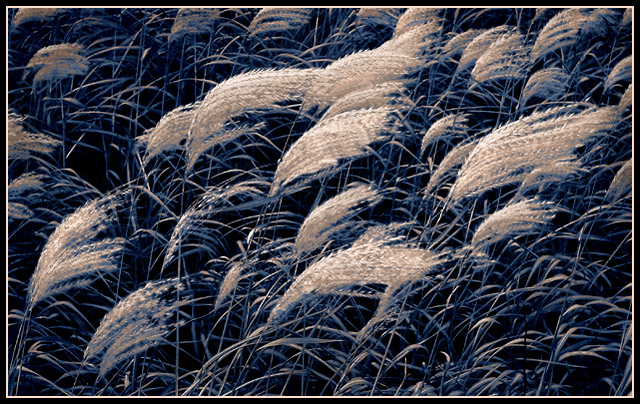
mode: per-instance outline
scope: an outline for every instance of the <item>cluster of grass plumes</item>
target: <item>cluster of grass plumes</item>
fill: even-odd
[[[51,396],[632,396],[633,95],[632,8],[509,9],[505,8],[282,8],[204,8],[8,9],[7,211],[8,225],[8,394]]]

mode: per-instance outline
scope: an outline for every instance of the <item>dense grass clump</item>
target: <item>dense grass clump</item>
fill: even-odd
[[[632,28],[633,8],[530,9],[526,8],[7,8],[7,259],[7,396],[632,396],[633,90]]]

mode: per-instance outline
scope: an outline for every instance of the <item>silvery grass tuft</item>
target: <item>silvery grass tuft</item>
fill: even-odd
[[[7,157],[9,161],[23,160],[27,160],[33,157],[52,154],[60,145],[60,141],[43,134],[30,133],[24,129],[23,124],[25,118],[13,113],[9,113],[7,121]]]
[[[556,213],[556,206],[551,202],[534,199],[528,199],[509,204],[486,217],[474,232],[470,245],[473,254],[485,255],[490,246],[517,236],[534,235],[544,230],[554,217]]]
[[[537,71],[529,77],[524,87],[520,97],[520,105],[523,106],[535,100],[552,101],[557,101],[567,94],[570,78],[563,67],[549,67]]]
[[[436,22],[416,27],[404,33],[385,42],[377,48],[369,50],[364,50],[348,55],[333,62],[323,69],[313,82],[305,98],[306,107],[318,106],[322,109],[326,108],[345,96],[356,91],[377,86],[383,83],[403,79],[419,67],[425,50],[431,49],[441,28]]]
[[[382,200],[382,195],[372,185],[360,184],[352,186],[326,201],[312,210],[307,216],[301,226],[296,237],[293,248],[294,256],[300,257],[324,245],[335,235],[347,230],[353,225],[349,221],[358,211],[371,207]]]
[[[421,141],[420,153],[424,154],[428,146],[439,141],[448,142],[458,137],[465,138],[469,130],[468,123],[468,115],[464,114],[453,114],[449,115],[443,116],[433,123],[426,132]]]
[[[484,30],[476,29],[468,29],[468,30],[460,32],[453,34],[449,34],[448,38],[442,47],[441,53],[443,57],[451,58],[460,57],[463,53],[467,46],[470,44],[473,39],[484,32]]]
[[[228,142],[248,133],[255,129],[232,121],[243,114],[278,108],[280,104],[286,101],[300,100],[304,97],[310,85],[317,77],[319,69],[284,68],[286,69],[277,69],[255,70],[235,75],[228,79],[218,84],[208,92],[194,113],[193,121],[187,142],[188,158],[187,170],[193,168],[199,157],[214,146]]]
[[[433,266],[434,253],[423,249],[397,244],[390,246],[384,245],[379,242],[359,242],[346,249],[338,251],[314,263],[295,279],[273,308],[269,316],[268,323],[275,324],[283,320],[293,307],[298,304],[302,304],[315,296],[332,294],[355,286],[378,285],[384,285],[390,292],[403,284],[409,279],[418,279],[430,270]]]
[[[387,107],[372,109],[349,111],[319,122],[300,137],[283,156],[277,167],[269,196],[273,196],[279,193],[285,185],[304,177],[312,179],[316,176],[339,165],[343,160],[356,158],[369,154],[370,146],[375,142],[386,139],[393,124],[392,108]]]
[[[388,106],[392,106],[400,110],[404,110],[410,108],[412,104],[409,98],[406,94],[406,89],[407,81],[399,79],[397,80],[391,80],[378,84],[355,90],[343,96],[335,101],[326,111],[322,116],[323,120],[330,118],[345,112],[363,109],[373,109]]]
[[[256,15],[251,22],[248,28],[249,35],[257,36],[265,34],[297,30],[309,23],[313,9],[309,8],[262,8]]]
[[[238,183],[224,187],[213,187],[205,191],[180,217],[171,234],[169,241],[167,245],[164,259],[163,268],[167,266],[176,256],[178,250],[186,238],[191,234],[201,232],[207,233],[207,231],[201,229],[206,220],[216,213],[222,212],[234,197],[255,198],[262,196],[262,192],[250,181]]]
[[[395,27],[398,20],[399,15],[398,9],[392,8],[384,8],[369,7],[365,8],[361,8],[356,12],[355,21],[356,28],[360,28],[368,26],[376,27],[375,26],[391,27],[391,28]]]
[[[212,33],[214,30],[221,11],[220,9],[204,8],[180,8],[174,19],[169,38],[169,42],[177,41],[183,38],[187,35],[191,34]]]
[[[589,35],[603,33],[609,23],[614,17],[615,11],[610,9],[603,8],[599,9],[569,8],[563,10],[550,19],[539,33],[532,48],[531,55],[532,61],[535,62],[556,51],[562,49],[570,48],[575,45],[583,38]]]
[[[32,22],[43,22],[48,19],[61,14],[68,10],[64,8],[54,8],[46,7],[36,8],[20,7],[14,16],[13,23],[14,26],[19,26],[25,23]]]
[[[134,357],[138,354],[159,345],[170,331],[172,325],[176,325],[176,313],[180,306],[188,302],[189,291],[184,284],[177,279],[169,279],[150,282],[142,288],[135,291],[118,303],[110,312],[105,315],[84,352],[83,365],[97,360],[99,364],[99,378],[104,378],[108,372],[121,362]]]
[[[410,7],[397,18],[397,23],[395,24],[394,37],[398,37],[415,28],[423,26],[430,23],[438,23],[442,20],[438,16],[441,10],[441,9],[429,7]]]
[[[75,76],[76,75],[85,75],[89,69],[89,62],[85,54],[85,46],[75,43],[65,43],[63,44],[51,45],[41,49],[31,58],[26,68],[35,71],[35,75],[33,79],[34,85],[43,82],[48,82]]]
[[[606,78],[603,86],[603,90],[605,93],[610,91],[614,86],[620,82],[631,82],[632,78],[633,67],[633,63],[632,56],[629,56],[619,61],[610,71]]]
[[[194,117],[200,105],[200,101],[187,105],[181,106],[164,115],[154,127],[145,131],[145,133],[136,139],[137,147],[144,153],[143,158],[143,163],[145,166],[153,159],[163,153],[177,150],[181,148],[188,137],[189,133],[191,129]]]
[[[484,31],[474,36],[472,40],[465,46],[459,59],[456,74],[461,74],[467,71],[471,71],[479,58],[482,57],[495,42],[505,35],[509,35],[515,33],[515,28],[507,25],[502,25]],[[463,38],[465,43],[467,38]]]
[[[47,298],[57,294],[89,285],[98,277],[120,270],[120,262],[125,243],[122,237],[103,237],[103,233],[111,226],[117,223],[116,211],[124,200],[124,191],[110,193],[88,202],[63,220],[49,238],[40,256],[37,266],[29,284],[27,301],[29,310]]]
[[[446,155],[439,163],[434,171],[432,171],[424,191],[425,194],[429,194],[439,188],[437,188],[443,180],[455,167],[463,164],[468,156],[477,145],[480,140],[472,140],[457,145],[451,150]]]
[[[33,216],[33,212],[29,207],[32,201],[39,198],[39,194],[43,187],[44,174],[25,173],[10,182],[7,188],[7,214],[9,220],[29,219]]]
[[[592,108],[576,113],[573,107],[561,107],[541,111],[502,126],[481,139],[467,158],[450,193],[451,200],[457,202],[465,198],[479,195],[486,191],[506,185],[521,183],[531,171],[549,164],[554,164],[560,161],[575,161],[577,157],[574,150],[599,135],[606,135],[617,119],[617,109],[613,107]]]
[[[504,79],[519,80],[525,78],[528,72],[529,64],[529,47],[525,46],[523,35],[515,30],[502,35],[492,42],[488,48],[476,61],[471,73],[471,78],[477,83],[488,82],[494,80],[506,80]]]
[[[605,200],[609,203],[614,203],[628,195],[632,195],[633,183],[633,158],[631,158],[622,165],[612,180],[606,193]]]

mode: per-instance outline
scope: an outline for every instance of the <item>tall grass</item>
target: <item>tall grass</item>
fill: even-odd
[[[219,8],[44,8],[7,8],[7,396],[633,396],[633,8]]]

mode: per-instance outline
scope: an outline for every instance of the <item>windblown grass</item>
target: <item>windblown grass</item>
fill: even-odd
[[[633,8],[287,8],[7,8],[7,354],[7,394],[20,396],[633,396]]]

